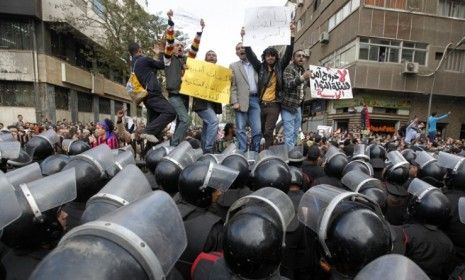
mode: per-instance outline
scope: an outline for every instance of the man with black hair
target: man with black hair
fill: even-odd
[[[158,138],[165,127],[176,118],[176,112],[168,101],[162,94],[162,90],[158,80],[156,77],[156,71],[165,69],[165,63],[159,60],[155,60],[149,57],[143,55],[141,47],[136,43],[130,43],[128,50],[132,59],[132,70],[141,84],[145,87],[149,95],[143,100],[144,104],[152,118],[148,119],[146,127],[141,137],[150,142],[159,142]],[[160,52],[159,48],[154,46],[154,51],[157,56]]]
[[[283,57],[281,59],[277,50],[273,47],[269,47],[264,50],[260,61],[250,47],[245,47],[245,51],[247,59],[252,65],[254,69],[258,74],[258,92],[261,105],[261,119],[263,135],[265,139],[265,149],[274,144],[273,143],[273,132],[274,130],[281,111],[281,104],[283,97],[284,85],[283,72],[291,60],[293,51],[294,41],[294,34],[295,26],[293,22],[290,27],[291,29],[291,44],[287,46]],[[241,31],[241,37],[245,35],[244,27]]]
[[[450,110],[448,113],[443,115],[439,117],[437,117],[438,112],[433,112],[428,118],[428,137],[431,142],[434,142],[436,137],[437,132],[437,128],[436,125],[438,121],[447,118],[451,114]]]
[[[317,144],[313,144],[309,149],[307,155],[307,160],[303,162],[302,167],[302,172],[308,176],[309,180],[309,185],[312,187],[315,180],[321,177],[324,177],[325,175],[323,168],[320,166],[318,162],[321,155],[320,149],[319,148]]]

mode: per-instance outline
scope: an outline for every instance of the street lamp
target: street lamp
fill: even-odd
[[[420,74],[417,76],[424,77],[429,77],[433,76],[433,81],[429,97],[428,109],[427,118],[429,117],[431,113],[432,99],[436,76],[435,74],[440,70],[440,68],[445,60],[447,59],[448,55],[454,51],[464,43],[465,43],[465,37],[462,37],[456,44],[450,43],[445,47],[443,56],[442,57],[438,65],[434,71],[428,74]],[[427,131],[429,129],[428,122],[427,120],[427,124],[426,129]]]

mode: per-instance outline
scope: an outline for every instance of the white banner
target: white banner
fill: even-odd
[[[318,66],[310,65],[310,70],[313,74],[310,82],[311,98],[332,99],[353,99],[352,88],[348,69],[343,69],[329,68]]]
[[[291,35],[290,26],[293,12],[292,8],[286,7],[256,7],[247,9],[245,13],[245,20],[244,24],[245,32],[243,43],[244,46],[267,45],[265,46],[282,45],[290,45],[290,39]]]

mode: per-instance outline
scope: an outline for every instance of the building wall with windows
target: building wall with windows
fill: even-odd
[[[103,118],[115,116],[115,103],[126,103],[128,107],[133,107],[134,116],[137,111],[129,99],[124,86],[125,78],[116,69],[110,69],[104,73],[97,73],[95,66],[98,62],[90,60],[84,53],[89,45],[98,45],[94,38],[85,35],[85,31],[74,29],[70,17],[85,14],[97,16],[93,10],[93,1],[87,0],[73,0],[57,1],[53,0],[13,1],[0,0],[0,121],[7,125],[16,121],[16,114],[23,114],[26,121],[59,120],[65,119],[77,122],[96,121]],[[61,5],[67,5],[71,9],[60,9]]]
[[[344,0],[323,1],[319,0],[305,0],[298,9],[296,15],[298,26],[296,37],[296,48],[307,50],[310,55],[309,64],[349,69],[353,89],[355,103],[343,105],[345,101],[327,101],[324,123],[337,126],[338,122],[355,130],[360,123],[360,110],[363,102],[369,103],[373,100],[379,100],[380,104],[368,105],[373,118],[380,120],[380,127],[385,120],[386,125],[398,127],[416,115],[426,120],[429,93],[434,92],[432,111],[447,112],[452,104],[440,100],[462,100],[465,96],[465,44],[449,56],[435,77],[422,77],[421,74],[432,73],[444,54],[444,49],[449,42],[455,43],[465,36],[465,5],[464,1],[444,0]],[[461,132],[461,124],[465,124],[465,111],[458,109],[453,118],[447,119],[447,136],[459,137]],[[402,74],[405,62],[415,62],[419,64],[419,75],[411,75]],[[392,103],[391,98],[409,101],[406,106]],[[329,34],[329,41],[321,43],[320,38],[325,31]],[[311,116],[314,112],[306,110]]]

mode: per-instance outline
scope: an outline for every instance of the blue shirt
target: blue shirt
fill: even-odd
[[[445,114],[439,117],[435,117],[431,116],[428,117],[428,132],[436,132],[437,128],[436,125],[438,121],[444,119],[448,117],[448,114]]]
[[[246,62],[242,61],[242,64],[244,68],[246,73],[247,79],[249,86],[251,95],[252,94],[256,94],[257,92],[257,85],[255,81],[255,71],[251,63],[247,61]]]

